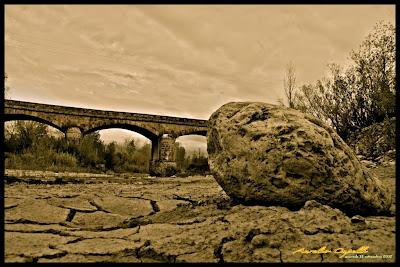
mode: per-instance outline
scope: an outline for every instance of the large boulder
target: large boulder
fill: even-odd
[[[265,205],[278,205],[287,207],[294,210],[300,208],[309,200],[315,200],[321,203],[340,209],[348,214],[372,215],[377,214],[388,214],[392,202],[390,192],[378,179],[370,176],[361,164],[354,153],[336,133],[319,119],[292,109],[260,102],[233,102],[224,105],[212,114],[209,120],[209,125],[207,141],[210,168],[216,180],[229,196],[238,202],[246,204]]]

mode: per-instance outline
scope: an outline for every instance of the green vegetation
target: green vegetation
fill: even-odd
[[[58,137],[53,133],[51,133],[48,126],[43,124],[32,121],[18,121],[7,123],[5,129],[5,168],[16,169],[47,170],[58,171],[112,172],[120,173],[124,172],[137,173],[148,173],[151,156],[151,144],[145,144],[141,146],[136,145],[135,140],[126,140],[122,145],[115,142],[105,144],[100,140],[100,136],[98,132],[86,135],[78,142],[68,141],[63,135]],[[178,169],[181,173],[200,174],[204,174],[208,169],[207,158],[199,153],[198,155],[186,155],[186,150],[177,143],[176,146],[176,160]]]
[[[322,119],[332,126],[345,141],[352,132],[358,131],[373,124],[395,117],[396,76],[395,69],[396,57],[395,34],[395,28],[392,24],[380,22],[366,38],[357,50],[350,52],[351,65],[344,69],[337,64],[329,64],[330,76],[311,84],[304,85],[297,89],[293,98],[293,92],[287,95],[288,101],[294,108],[311,114]],[[285,88],[285,92],[289,91]]]

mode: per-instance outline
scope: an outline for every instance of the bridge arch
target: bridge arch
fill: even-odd
[[[186,131],[181,133],[176,137],[180,137],[190,135],[197,135],[206,137],[207,135],[207,130],[188,130],[190,131]]]
[[[151,131],[143,127],[137,126],[137,125],[122,123],[109,123],[111,124],[106,124],[94,127],[86,130],[87,131],[82,131],[82,136],[98,131],[104,130],[115,129],[122,129],[134,132],[150,140],[151,151],[150,156],[150,168],[153,161],[154,160],[158,160],[159,156],[159,143],[160,137]]]
[[[128,124],[115,123],[111,124],[107,124],[88,129],[88,130],[82,132],[83,135],[89,134],[94,132],[97,131],[109,129],[117,128],[129,130],[140,134],[145,137],[149,139],[152,143],[157,140],[158,136],[149,130],[145,128],[136,125]]]
[[[64,129],[58,125],[48,120],[35,116],[23,114],[4,114],[5,122],[9,121],[13,121],[24,120],[33,121],[45,124],[57,129],[58,130],[61,132],[64,132]]]
[[[200,149],[207,157],[207,138],[203,134],[199,134],[195,133],[194,134],[190,134],[179,136],[176,140],[177,143],[182,147],[193,151],[193,149],[196,150]]]

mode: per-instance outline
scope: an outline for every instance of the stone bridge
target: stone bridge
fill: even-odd
[[[4,115],[5,121],[20,120],[30,120],[44,123],[58,129],[65,134],[66,139],[77,141],[85,135],[100,130],[112,128],[119,128],[131,130],[140,134],[148,138],[152,144],[152,151],[150,167],[150,173],[156,175],[164,176],[174,171],[176,167],[175,163],[174,146],[176,138],[180,136],[194,134],[206,136],[207,132],[207,120],[203,120],[146,114],[109,111],[61,106],[11,100],[5,100],[4,107]]]

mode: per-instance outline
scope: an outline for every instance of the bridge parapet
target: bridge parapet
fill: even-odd
[[[147,114],[139,113],[121,112],[117,111],[109,111],[93,109],[70,107],[46,104],[37,103],[13,100],[5,100],[4,105],[5,109],[14,109],[19,110],[41,112],[64,115],[72,115],[85,117],[89,117],[113,119],[117,119],[142,121],[162,123],[185,125],[195,126],[202,127],[207,127],[208,120],[205,120],[168,116]]]

